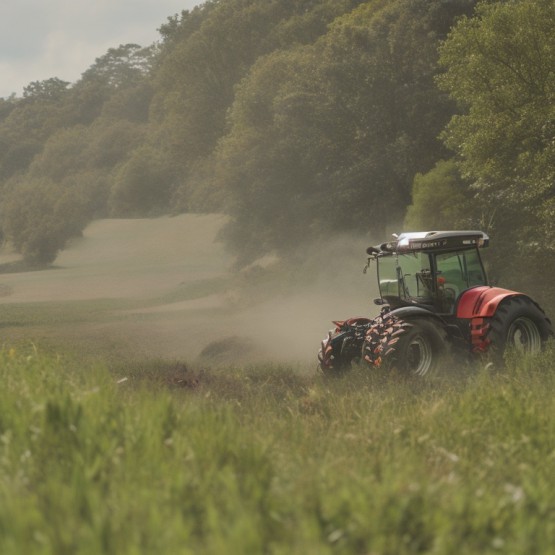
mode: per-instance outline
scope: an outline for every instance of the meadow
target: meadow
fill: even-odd
[[[78,360],[41,353],[30,347],[27,351],[3,350],[0,358],[0,553],[41,553],[195,553],[348,554],[459,553],[552,553],[555,530],[555,438],[552,352],[534,360],[519,360],[500,373],[477,369],[433,383],[399,381],[356,368],[346,379],[332,380],[301,372],[298,367],[272,365],[205,370],[161,361],[112,368],[84,365]]]
[[[342,379],[325,379],[315,372],[314,363],[289,350],[289,360],[272,357],[258,330],[267,311],[276,316],[299,301],[285,299],[235,306],[221,301],[234,283],[213,258],[201,260],[184,251],[185,271],[172,256],[147,259],[148,248],[131,249],[136,234],[131,229],[125,243],[131,259],[121,260],[114,230],[129,225],[109,221],[68,251],[54,270],[2,275],[6,293],[0,305],[0,323],[4,335],[0,367],[0,554],[260,554],[400,554],[551,553],[555,544],[555,378],[552,346],[538,358],[509,357],[504,368],[493,369],[477,364],[448,368],[435,381],[411,381],[357,367]],[[241,357],[238,338],[222,359],[199,356],[207,346],[237,333],[237,326],[253,318],[250,357]],[[319,319],[336,308],[307,296],[315,306],[310,318]],[[113,228],[107,239],[113,250],[112,258],[102,264],[104,226]],[[318,344],[306,341],[305,349],[313,356]],[[159,225],[191,225],[185,218]],[[186,338],[193,323],[199,326],[193,337]]]

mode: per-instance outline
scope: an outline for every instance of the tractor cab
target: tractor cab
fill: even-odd
[[[438,313],[453,314],[457,299],[462,292],[473,287],[487,284],[487,278],[480,256],[479,249],[488,245],[489,237],[481,231],[432,231],[428,232],[403,233],[390,242],[366,249],[370,260],[376,259],[380,298],[376,299],[376,304],[388,304],[393,309],[403,306],[419,305]]]

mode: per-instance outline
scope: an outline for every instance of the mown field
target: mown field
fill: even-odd
[[[358,368],[344,378],[329,380],[317,375],[312,361],[320,332],[328,326],[327,318],[349,316],[338,310],[319,285],[304,295],[272,291],[276,299],[252,299],[237,306],[236,282],[221,267],[222,252],[215,247],[204,260],[192,251],[207,252],[207,244],[183,241],[183,230],[216,225],[213,220],[161,220],[167,255],[145,241],[130,222],[101,222],[50,271],[2,275],[0,381],[0,554],[167,554],[399,554],[552,553],[555,542],[555,368],[553,348],[535,359],[509,358],[506,368],[488,369],[479,364],[448,368],[434,381],[408,381]],[[300,336],[298,350],[292,338],[300,323],[310,330]],[[222,356],[200,357],[207,345]],[[351,311],[358,300],[345,296],[345,310]],[[337,280],[330,268],[320,281]],[[166,237],[173,228],[174,246]]]

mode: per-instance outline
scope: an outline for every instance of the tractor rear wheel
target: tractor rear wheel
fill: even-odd
[[[392,323],[385,320],[385,324],[378,335],[374,334],[369,330],[363,349],[363,355],[366,361],[374,365],[396,371],[400,374],[406,376],[430,377],[436,374],[447,351],[447,334],[440,324],[430,319],[422,318],[416,318],[408,320],[395,319]]]
[[[490,350],[494,357],[501,358],[507,349],[515,349],[520,352],[534,354],[540,352],[544,344],[553,334],[551,323],[541,308],[529,298],[524,296],[509,297],[500,304],[490,322],[489,330],[485,337],[490,341]]]

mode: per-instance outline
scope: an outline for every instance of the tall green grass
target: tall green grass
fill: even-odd
[[[292,367],[267,366],[209,371],[161,361],[108,369],[26,350],[5,348],[0,359],[0,554],[150,553],[163,554],[268,554],[551,553],[555,544],[555,381],[551,352],[535,359],[513,359],[502,372],[475,370],[437,383],[405,382],[356,370],[342,380],[325,380]]]

